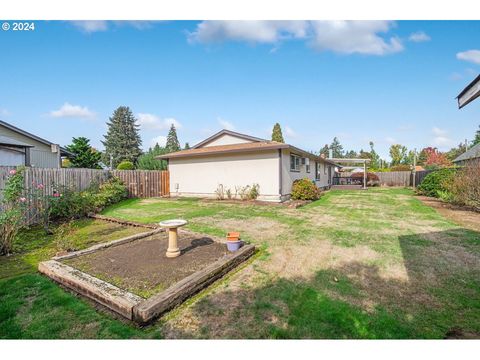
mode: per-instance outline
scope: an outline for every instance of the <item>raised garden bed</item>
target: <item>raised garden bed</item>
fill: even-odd
[[[255,252],[255,246],[247,245],[234,253],[228,253],[225,244],[217,239],[185,231],[179,231],[179,244],[181,255],[175,258],[167,258],[165,254],[168,242],[166,233],[161,228],[107,243],[99,244],[87,249],[52,258],[53,259],[39,264],[39,271],[68,288],[101,304],[131,320],[144,324],[176,306],[192,295],[204,288],[250,257]]]

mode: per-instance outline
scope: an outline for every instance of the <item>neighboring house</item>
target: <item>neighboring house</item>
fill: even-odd
[[[287,144],[262,139],[226,130],[222,130],[189,149],[159,156],[160,159],[167,159],[170,176],[170,192],[172,196],[186,196],[215,197],[215,192],[219,185],[223,185],[224,189],[230,189],[235,194],[235,187],[259,184],[259,200],[280,202],[289,199],[293,181],[297,179],[309,178],[320,188],[327,188],[331,185],[335,164],[321,157]]]
[[[453,161],[455,164],[460,166],[467,165],[470,163],[476,162],[476,161],[480,163],[480,143],[473,146],[468,150],[464,153],[459,156],[455,159]]]
[[[43,168],[61,168],[61,156],[67,155],[68,151],[58,145],[27,132],[5,122],[0,120],[0,166],[17,166],[22,165]]]

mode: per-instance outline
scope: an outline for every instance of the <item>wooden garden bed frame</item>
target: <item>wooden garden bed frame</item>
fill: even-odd
[[[185,300],[220,278],[254,254],[256,246],[250,245],[245,245],[236,252],[229,254],[200,270],[184,278],[163,291],[156,294],[146,299],[122,289],[114,285],[65,264],[61,261],[89,254],[110,247],[117,246],[148,237],[163,231],[163,229],[155,229],[155,230],[104,243],[98,244],[86,249],[54,257],[48,261],[41,262],[38,267],[39,272],[49,277],[67,288],[92,300],[127,318],[140,324],[146,324],[185,301]]]

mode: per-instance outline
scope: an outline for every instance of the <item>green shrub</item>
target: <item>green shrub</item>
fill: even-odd
[[[101,209],[105,207],[116,203],[127,198],[128,196],[128,191],[126,187],[122,181],[119,178],[113,177],[111,179],[104,183],[99,186],[98,189],[94,195],[95,200],[94,201],[95,206],[97,209]]]
[[[130,161],[123,161],[119,163],[117,167],[117,170],[133,170],[135,168],[133,163]]]
[[[259,185],[257,184],[253,184],[252,186],[248,185],[244,187],[239,187],[238,189],[238,193],[241,199],[244,200],[254,200],[258,198],[259,194]]]
[[[56,187],[53,195],[49,199],[49,219],[54,221],[63,220],[69,220],[84,217],[95,210],[95,197],[93,193],[89,191],[77,192],[67,186]]]
[[[426,176],[418,187],[417,190],[418,193],[426,196],[435,197],[441,197],[446,198],[449,196],[444,192],[448,192],[449,183],[453,180],[456,173],[456,168],[443,168],[430,173]]]
[[[13,242],[21,228],[25,226],[24,221],[24,217],[27,210],[26,203],[27,199],[22,195],[24,191],[24,167],[20,167],[16,170],[10,170],[5,184],[0,201],[0,255],[6,255],[10,254],[13,248]]]
[[[98,186],[93,184],[89,189],[81,192],[75,191],[71,188],[66,186],[56,188],[53,195],[49,199],[49,216],[50,220],[70,220],[87,216],[90,213],[99,211],[107,206],[118,202],[128,197],[128,190],[121,180],[115,177]]]
[[[473,162],[458,170],[456,176],[454,176],[452,180],[444,184],[444,185],[448,190],[451,196],[447,200],[456,204],[469,206],[480,212],[480,162]]]
[[[299,179],[294,181],[292,185],[291,197],[295,200],[317,200],[320,196],[320,191],[313,181],[309,179],[305,178],[303,179]]]

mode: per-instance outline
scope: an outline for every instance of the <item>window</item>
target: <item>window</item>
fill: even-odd
[[[326,164],[323,165],[324,171],[324,175],[328,174],[327,173],[327,168]]]
[[[300,157],[295,155],[290,154],[290,170],[292,171],[299,172],[300,170]]]
[[[309,173],[310,173],[310,165],[308,164],[306,164],[306,172]]]
[[[317,162],[315,162],[315,179],[316,181],[320,181],[320,164]]]

